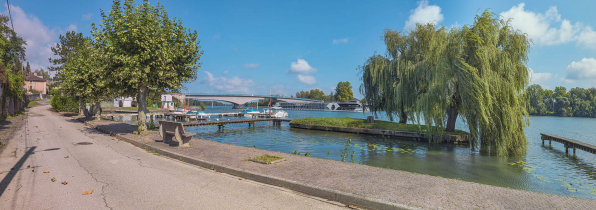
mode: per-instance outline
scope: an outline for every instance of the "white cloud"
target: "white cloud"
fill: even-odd
[[[77,29],[77,26],[73,24],[69,25],[69,27],[67,27],[66,31],[75,31],[76,33]]]
[[[32,70],[42,68],[46,69],[50,64],[47,58],[54,57],[51,51],[51,47],[55,46],[58,35],[55,30],[51,30],[47,27],[33,14],[26,14],[19,6],[10,5],[14,25],[14,29],[18,36],[22,37],[26,42],[26,57],[31,66]],[[8,15],[8,10],[6,10],[1,14]],[[69,28],[75,27],[73,24]]]
[[[525,4],[521,3],[500,14],[505,19],[511,19],[510,23],[512,27],[525,33],[533,40],[535,44],[544,45],[554,45],[576,41],[577,43],[596,50],[596,32],[594,32],[590,26],[585,26],[578,22],[572,25],[571,21],[561,18],[556,6],[551,7],[544,13],[537,13],[530,11],[524,10]]]
[[[596,49],[596,31],[593,31],[592,27],[588,26],[586,26],[582,32],[581,32],[577,38],[578,40],[578,44],[586,46],[593,49]]]
[[[535,73],[530,67],[529,69],[530,79],[530,83],[533,84],[537,84],[545,82],[551,79],[552,78],[552,74],[550,73]]]
[[[84,15],[82,15],[82,18],[85,20],[90,20],[93,15],[93,14],[89,12],[90,13],[88,13]]]
[[[246,63],[248,64],[244,64],[243,67],[243,68],[248,70],[249,69],[256,68],[261,66],[261,64],[251,63]]]
[[[349,40],[349,38],[345,38],[341,39],[335,39],[331,42],[334,44],[336,44],[347,43]]]
[[[299,82],[306,84],[313,85],[317,83],[315,77],[310,75],[303,75],[299,74],[297,77]]]
[[[214,90],[218,92],[231,93],[243,94],[247,94],[255,92],[251,90],[255,84],[252,80],[248,79],[243,79],[236,76],[231,78],[225,77],[214,77],[213,74],[207,71],[202,71],[207,75],[202,79],[201,83],[207,84]]]
[[[224,75],[228,73],[228,70],[226,70],[221,74],[225,74]]]
[[[424,0],[417,2],[418,6],[416,9],[410,11],[410,15],[408,20],[406,21],[404,29],[408,30],[415,29],[416,23],[425,24],[431,22],[437,24],[443,20],[444,18],[443,14],[441,14],[441,8],[436,5],[428,5],[429,1]]]
[[[297,62],[292,62],[291,65],[290,71],[291,73],[304,74],[308,74],[312,73],[317,72],[317,69],[312,67],[308,64],[308,62],[303,59],[298,59]]]
[[[571,64],[567,66],[566,77],[566,79],[577,80],[585,80],[596,79],[596,59],[592,58],[583,58],[582,60],[577,62],[573,61]]]

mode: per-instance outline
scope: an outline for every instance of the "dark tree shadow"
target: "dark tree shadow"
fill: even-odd
[[[10,172],[6,175],[2,181],[0,181],[0,197],[1,197],[3,193],[7,188],[10,183],[16,175],[17,171],[22,167],[24,163],[33,152],[35,150],[36,146],[30,147],[27,151],[12,168]]]

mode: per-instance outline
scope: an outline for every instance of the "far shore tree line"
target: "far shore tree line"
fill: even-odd
[[[347,81],[345,82],[339,82],[335,89],[335,94],[332,90],[327,96],[323,91],[319,89],[312,89],[309,91],[301,91],[296,93],[295,96],[297,98],[303,98],[317,100],[321,100],[326,102],[339,101],[343,102],[347,102],[354,99],[352,88],[351,84]]]
[[[543,89],[539,84],[529,85],[526,91],[527,101],[528,99],[527,108],[530,115],[547,116],[576,117],[596,117],[596,88],[591,88],[587,89],[583,88],[573,88],[567,92],[566,87],[557,87],[553,90]]]
[[[117,97],[136,97],[138,106],[138,116],[139,132],[146,130],[147,99],[159,99],[159,94],[167,92],[177,92],[182,89],[184,83],[195,81],[197,72],[201,65],[199,61],[202,54],[196,32],[184,27],[180,19],[170,17],[159,1],[155,7],[146,0],[138,4],[131,0],[115,0],[110,11],[106,13],[100,9],[101,21],[99,28],[93,23],[90,37],[84,37],[82,33],[70,31],[59,37],[60,41],[52,50],[56,58],[49,58],[50,63],[54,66],[48,67],[50,71],[56,72],[56,80],[60,86],[59,93],[78,98],[79,113],[83,112],[85,99],[95,101],[95,107],[100,107],[100,101],[113,99]],[[94,109],[96,115],[100,109]]]
[[[527,65],[531,41],[526,34],[521,31],[512,29],[509,20],[504,20],[489,10],[475,16],[474,24],[449,28],[432,24],[418,24],[412,31],[402,32],[385,29],[383,38],[387,49],[386,55],[372,55],[360,68],[363,83],[360,88],[371,110],[376,114],[380,111],[384,111],[391,121],[398,118],[401,124],[410,120],[416,123],[425,125],[428,136],[432,143],[440,141],[444,132],[454,132],[457,119],[465,122],[471,134],[471,146],[501,156],[524,154],[527,148],[527,141],[523,130],[529,123],[524,91],[527,86],[529,77]]]

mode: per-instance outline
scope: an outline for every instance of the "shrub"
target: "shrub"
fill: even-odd
[[[74,97],[66,96],[62,96],[58,94],[53,96],[52,97],[50,103],[52,107],[55,111],[62,112],[78,112],[78,100]]]

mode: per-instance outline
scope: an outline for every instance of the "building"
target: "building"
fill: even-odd
[[[135,98],[131,97],[119,97],[115,99],[114,100],[114,107],[136,107],[136,102]]]
[[[175,109],[175,105],[173,97],[171,94],[163,94],[162,96],[161,94],[162,109],[176,110]]]
[[[24,87],[28,94],[35,93],[47,94],[47,80],[46,80],[39,76],[42,76],[35,73],[28,73],[26,77],[25,78],[25,82]]]

